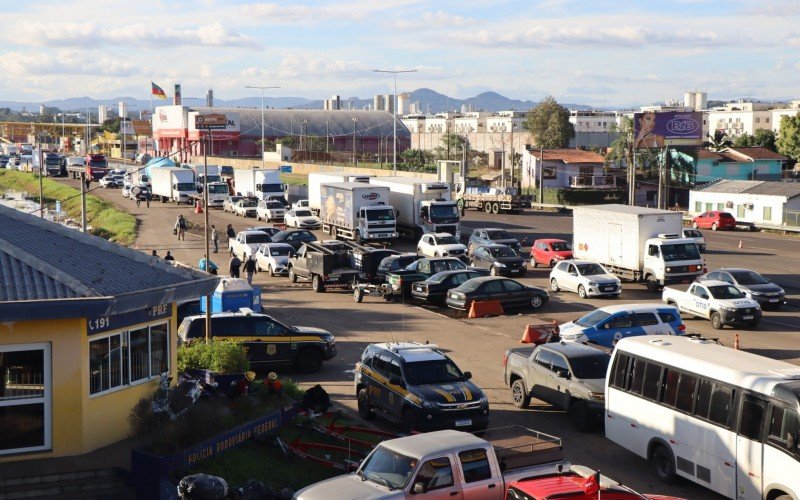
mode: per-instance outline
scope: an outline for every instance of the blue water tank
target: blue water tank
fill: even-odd
[[[248,308],[255,312],[262,312],[261,301],[261,292],[260,288],[249,285],[245,279],[235,278],[222,278],[218,286],[212,294],[211,303],[211,313],[230,312],[238,312],[240,308]],[[202,312],[206,312],[206,297],[201,297],[200,305]]]
[[[152,179],[152,176],[149,169],[156,167],[177,167],[176,163],[167,157],[156,157],[148,161],[144,168],[144,172],[148,177]]]

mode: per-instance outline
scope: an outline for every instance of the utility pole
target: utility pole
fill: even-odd
[[[40,218],[44,218],[44,210],[43,187],[43,160],[42,145],[40,141],[37,153],[39,161],[39,192]]]
[[[86,174],[83,170],[80,175],[81,195],[81,224],[82,232],[86,234],[87,226],[87,220],[86,197]]]
[[[269,89],[281,88],[277,86],[245,86],[245,88],[255,89],[259,89],[261,92],[261,150],[261,158],[262,168],[265,168],[264,149],[264,109],[264,90]]]
[[[543,146],[540,145],[540,162],[538,174],[538,201],[540,204],[543,203],[543,173],[544,165]]]
[[[208,140],[204,138],[204,169],[203,192],[204,218],[204,232],[205,248],[206,272],[210,272],[210,253],[209,230],[208,183],[207,158]],[[206,343],[209,343],[211,336],[211,304],[212,294],[206,295],[206,310],[205,319]]]
[[[353,124],[352,152],[353,164],[356,165],[356,138],[355,136],[356,132],[356,124],[358,120],[357,116],[352,118]]]
[[[393,175],[396,175],[397,165],[397,116],[398,112],[397,105],[397,73],[410,73],[418,71],[416,70],[383,70],[375,69],[374,72],[385,73],[392,73],[394,76],[394,91],[393,100],[394,100],[393,117]]]

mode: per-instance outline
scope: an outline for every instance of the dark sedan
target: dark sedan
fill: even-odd
[[[423,281],[412,283],[411,294],[414,298],[425,301],[431,304],[444,305],[446,296],[448,291],[461,285],[470,279],[481,276],[481,274],[472,270],[456,270],[452,271],[445,271],[438,273]]]
[[[473,251],[471,258],[471,265],[476,268],[489,270],[490,275],[495,276],[514,276],[523,277],[527,271],[525,259],[520,256],[511,248],[505,245],[497,244],[477,246]]]
[[[270,226],[253,226],[255,227],[250,227],[245,230],[255,230],[263,232],[267,234],[271,237],[281,231],[279,228]]]
[[[514,280],[503,277],[493,277],[480,277],[471,279],[447,293],[446,303],[448,307],[461,310],[469,310],[473,301],[499,300],[504,309],[519,307],[527,307],[533,309],[540,309],[549,299],[549,293],[542,288],[526,286]]]
[[[707,273],[698,277],[696,281],[715,280],[723,281],[734,285],[742,291],[748,297],[758,302],[762,309],[777,309],[782,305],[786,305],[785,291],[779,286],[769,281],[757,272],[751,270],[738,268],[724,268]]]
[[[278,232],[271,236],[272,243],[286,243],[293,247],[296,252],[305,242],[310,242],[317,241],[316,236],[308,230],[298,229],[293,230],[286,230]]]

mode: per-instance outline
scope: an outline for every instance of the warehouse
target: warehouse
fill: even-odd
[[[689,211],[692,216],[711,210],[725,211],[731,213],[737,221],[751,223],[757,226],[778,227],[788,226],[793,227],[800,227],[800,183],[768,181],[734,180],[723,179],[690,191]]]

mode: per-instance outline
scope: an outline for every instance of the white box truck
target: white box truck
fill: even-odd
[[[222,207],[225,200],[230,194],[228,184],[224,182],[212,182],[208,184],[208,207]],[[202,197],[202,194],[198,195]]]
[[[320,186],[321,194],[320,202],[321,207],[320,216],[323,231],[335,237],[353,240],[360,244],[373,241],[389,241],[398,238],[394,208],[389,203],[390,193],[389,188],[357,182],[341,182],[339,183],[325,183]]]
[[[458,207],[451,199],[451,188],[449,183],[416,178],[387,176],[370,178],[370,185],[383,186],[390,188],[390,195],[389,200],[396,212],[398,231],[418,241],[424,233],[439,233],[446,232],[460,239],[460,217]]]
[[[368,183],[371,176],[334,172],[312,172],[308,174],[308,192],[309,208],[315,213],[319,215],[321,208],[321,185],[328,183],[353,182]]]
[[[207,169],[208,177],[208,183],[217,183],[222,182],[218,165],[209,165],[205,168],[203,164],[184,164],[183,167],[189,167],[194,172],[196,184],[202,190],[204,183],[205,170]]]
[[[173,201],[177,203],[183,203],[192,204],[198,196],[193,172],[189,169],[177,167],[154,167],[149,169],[152,193],[154,198],[158,198],[163,203],[169,201]]]
[[[285,184],[281,184],[280,171],[276,169],[268,169],[254,168],[252,169],[235,169],[233,185],[235,193],[243,196],[254,197],[260,200],[277,200],[287,205],[285,192],[286,188]]]
[[[573,208],[573,251],[575,259],[585,259],[599,263],[624,280],[646,283],[648,290],[655,292],[666,284],[690,283],[703,272],[704,264],[694,240],[682,238],[682,213],[678,212],[615,204],[608,205],[578,206]]]

